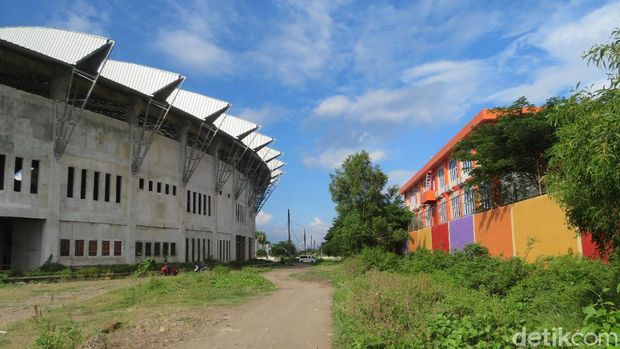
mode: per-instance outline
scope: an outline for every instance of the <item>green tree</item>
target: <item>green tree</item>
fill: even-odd
[[[620,80],[620,31],[616,30],[612,34],[613,42],[609,44],[596,45],[583,57],[608,72],[610,87],[591,92],[579,91],[554,106],[548,116],[549,120],[558,127],[557,136],[559,141],[550,149],[550,164],[548,177],[549,193],[557,200],[567,213],[569,223],[583,232],[589,232],[601,251],[611,247],[620,249],[620,93],[618,87]]]
[[[377,165],[373,165],[367,152],[363,151],[349,156],[343,163],[342,167],[332,174],[329,189],[338,214],[326,236],[325,241],[321,247],[324,253],[332,255],[349,255],[360,251],[367,246],[380,246],[388,250],[397,251],[407,236],[407,225],[410,218],[410,212],[404,208],[397,186],[386,189],[387,177]]]
[[[256,231],[254,235],[255,239],[258,244],[263,245],[267,242],[267,237],[266,233],[260,231]]]
[[[272,245],[271,250],[271,254],[276,257],[285,257],[292,256],[296,255],[297,251],[297,250],[294,244],[290,243],[287,241],[282,241]]]
[[[522,96],[510,106],[492,109],[498,116],[496,121],[479,125],[465,138],[459,142],[455,148],[454,157],[460,160],[471,160],[476,162],[476,167],[470,171],[472,180],[467,184],[490,191],[491,197],[495,203],[501,203],[529,196],[533,191],[542,194],[545,190],[544,175],[548,166],[547,150],[555,143],[555,130],[545,116],[547,110],[557,100],[550,100],[544,108],[536,108]]]

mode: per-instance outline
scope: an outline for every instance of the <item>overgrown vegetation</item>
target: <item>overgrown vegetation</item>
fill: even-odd
[[[324,253],[332,255],[351,255],[360,251],[365,247],[379,246],[386,250],[395,251],[400,248],[407,235],[406,230],[411,214],[404,206],[397,187],[386,188],[387,177],[377,165],[373,165],[367,152],[363,151],[346,157],[341,168],[331,175],[330,192],[338,214],[325,237],[325,241],[321,247]]]
[[[614,304],[618,304],[619,296],[608,289],[615,289],[620,279],[620,267],[614,262],[610,265],[576,256],[551,257],[529,264],[520,259],[505,260],[489,256],[484,247],[470,244],[462,251],[450,254],[420,250],[403,257],[377,249],[365,249],[362,253],[339,264],[326,264],[315,267],[310,276],[329,278],[336,287],[333,310],[336,328],[336,346],[343,348],[418,348],[431,347],[454,348],[466,347],[487,348],[502,348],[511,345],[512,336],[525,326],[531,331],[562,327],[569,331],[592,329],[618,330],[618,311]]]

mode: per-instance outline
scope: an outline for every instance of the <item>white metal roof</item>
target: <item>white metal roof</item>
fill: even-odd
[[[223,131],[232,136],[236,138],[250,131],[254,130],[259,126],[256,124],[251,122],[231,115],[221,116],[216,120],[215,124]]]
[[[279,151],[273,148],[266,146],[262,148],[257,152],[260,157],[264,160],[268,160],[282,155],[283,154]]]
[[[196,93],[184,90],[179,90],[177,95],[172,104],[176,108],[201,119],[203,119],[224,108],[231,105],[227,102]],[[224,114],[216,120],[215,125],[217,126],[224,118]],[[167,101],[171,103],[171,98]]]
[[[257,132],[254,132],[242,140],[244,144],[252,149],[263,146],[272,142],[273,142],[273,138],[267,136]]]
[[[88,34],[60,29],[41,27],[0,27],[0,39],[52,58],[70,65],[74,65],[79,61],[112,40],[106,38]]]
[[[268,163],[267,164],[269,169],[273,171],[283,167],[285,164],[285,163],[279,160],[275,159]]]
[[[277,169],[277,170],[272,171],[272,182],[276,179],[275,177],[282,175],[284,173],[281,169]]]
[[[105,65],[101,73],[101,76],[149,96],[151,96],[158,91],[183,77],[180,74],[138,64],[112,60],[108,60]]]

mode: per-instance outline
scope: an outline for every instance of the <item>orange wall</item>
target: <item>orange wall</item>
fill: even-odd
[[[410,238],[408,241],[408,251],[414,251],[421,247],[425,248],[432,251],[431,228],[424,228],[417,231],[411,232],[409,234]]]
[[[530,261],[534,261],[537,257],[547,255],[563,255],[569,253],[578,254],[580,251],[578,239],[575,231],[569,228],[565,223],[566,217],[561,208],[546,195],[544,195],[512,204],[512,220],[514,241],[516,249],[516,255]],[[533,241],[528,248],[528,239]]]
[[[482,212],[474,215],[474,238],[476,242],[487,247],[491,255],[496,256],[503,256],[509,258],[513,256],[513,250],[510,205]]]

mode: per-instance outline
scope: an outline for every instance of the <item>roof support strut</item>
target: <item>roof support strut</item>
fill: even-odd
[[[159,102],[151,98],[150,98],[147,104],[146,111],[136,119],[133,128],[132,136],[133,148],[132,160],[131,167],[132,175],[136,175],[149,150],[154,138],[154,136],[160,129],[171,106],[171,104]]]
[[[245,167],[238,172],[235,180],[234,195],[236,201],[240,198],[242,193],[248,185],[253,173],[260,167],[260,160],[257,161],[256,157],[252,157],[245,166]]]
[[[256,201],[255,204],[255,212],[258,213],[263,207],[275,189],[279,182],[280,178],[280,176],[278,176],[272,180],[270,184],[266,187],[262,194],[258,196]]]
[[[54,130],[54,156],[56,160],[60,159],[64,153],[74,130],[80,118],[108,57],[114,45],[114,41],[108,41],[107,43],[77,63],[72,67],[71,74],[64,101],[57,101],[55,110],[56,124]]]
[[[209,117],[203,120],[196,135],[190,137],[189,136],[185,145],[183,174],[182,181],[184,186],[186,186],[196,169],[204,155],[209,149],[212,142],[219,131],[219,127],[216,127],[206,121],[208,119],[213,119]],[[230,109],[230,105],[227,105],[226,107],[216,112],[217,116],[224,114]]]

